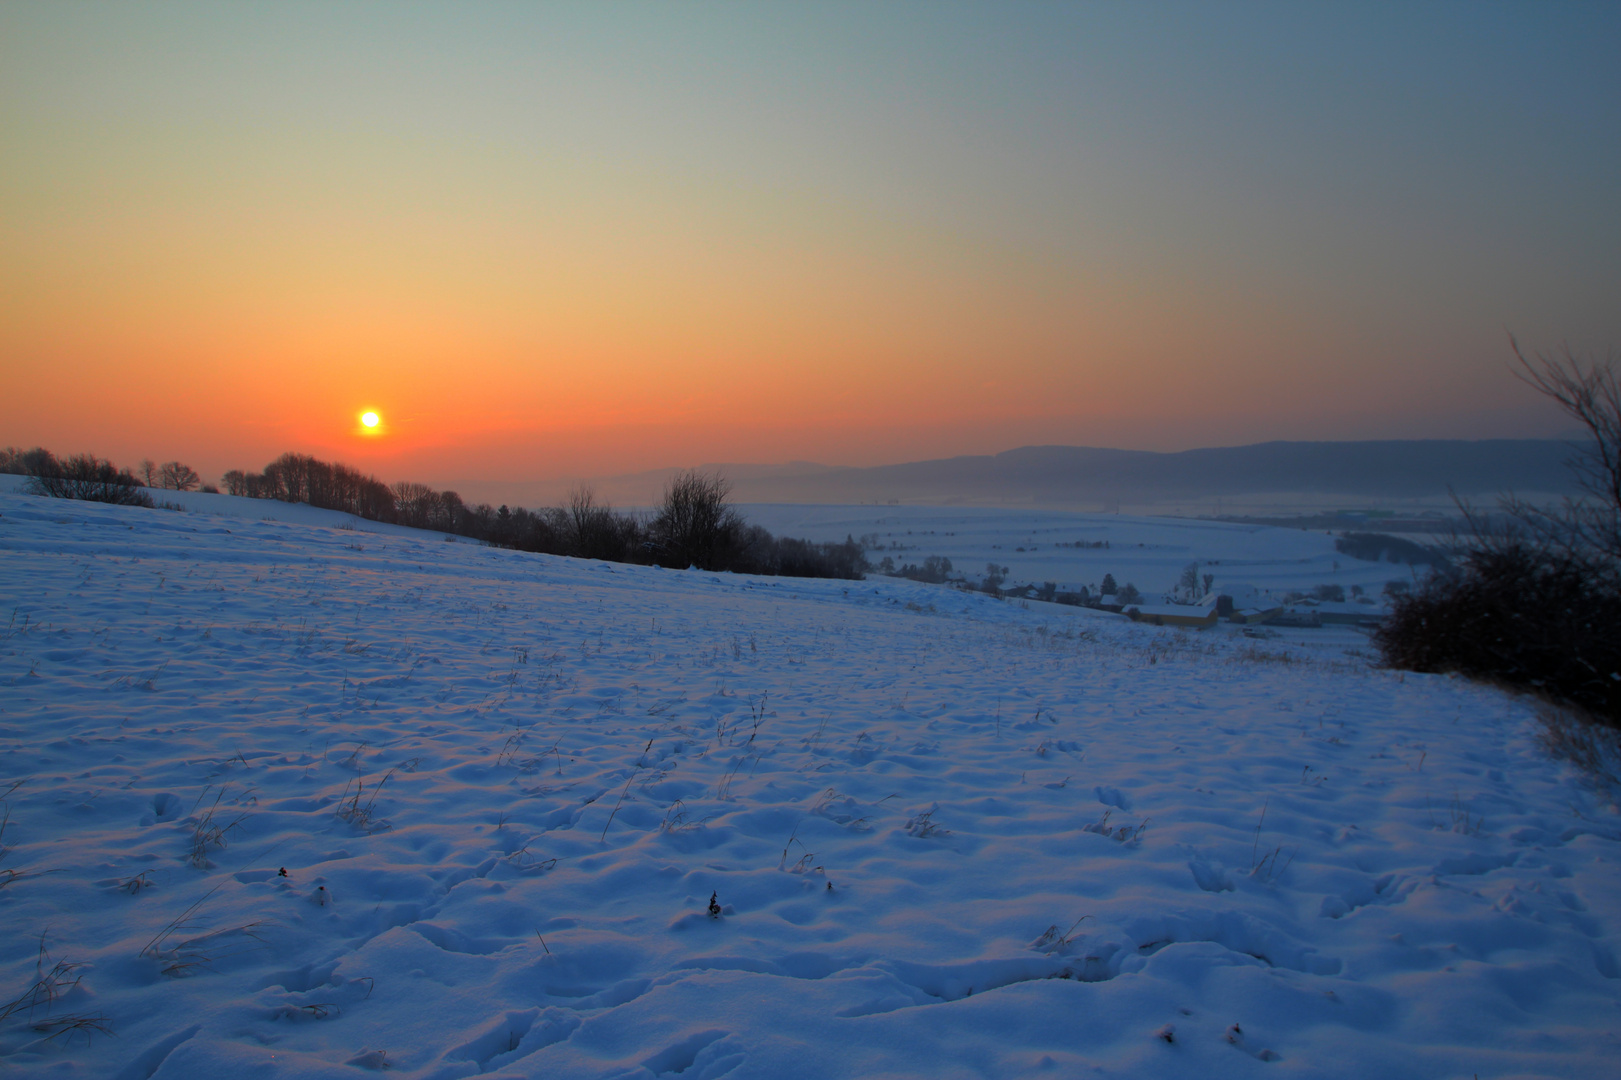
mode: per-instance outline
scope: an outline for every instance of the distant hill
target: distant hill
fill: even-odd
[[[1168,453],[1065,446],[1031,446],[986,456],[970,456],[864,468],[834,467],[812,464],[707,466],[724,472],[734,483],[734,497],[741,502],[842,503],[899,502],[1036,505],[1090,508],[1277,494],[1355,497],[1361,499],[1445,499],[1449,490],[1477,499],[1509,490],[1547,495],[1575,490],[1567,464],[1574,447],[1560,440],[1499,440],[1401,440],[1345,442],[1279,442]],[[622,501],[649,502],[673,469],[604,481],[603,490]]]

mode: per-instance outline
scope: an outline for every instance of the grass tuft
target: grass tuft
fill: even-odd
[[[1269,797],[1264,803],[1252,843],[1252,860],[1250,876],[1266,884],[1270,884],[1278,879],[1292,862],[1298,851],[1298,847],[1284,859],[1281,842],[1269,852],[1263,853],[1259,847],[1259,842],[1269,804]]]
[[[36,964],[36,978],[21,994],[0,1006],[0,1024],[18,1014],[27,1014],[30,1028],[47,1035],[47,1041],[64,1036],[83,1035],[88,1041],[94,1033],[113,1034],[108,1019],[105,1015],[74,1014],[58,1016],[50,1015],[58,1000],[79,985],[83,977],[81,970],[85,965],[66,961],[53,961],[45,946],[42,934]],[[45,1015],[36,1020],[36,1014],[42,1011]]]
[[[227,785],[222,785],[209,809],[200,817],[196,817],[196,809],[206,795],[210,785],[205,787],[192,809],[191,819],[193,826],[187,859],[191,865],[200,869],[207,869],[213,865],[207,855],[211,848],[225,849],[226,845],[225,835],[240,824],[248,816],[244,813],[227,822],[219,818],[218,813]],[[138,892],[140,888],[133,888],[131,892]]]
[[[364,777],[363,773],[347,783],[334,815],[359,830],[369,834],[390,828],[389,823],[375,817],[375,802],[383,787],[394,774],[395,769],[391,769],[374,788],[371,796],[363,806],[360,800],[364,793]]]

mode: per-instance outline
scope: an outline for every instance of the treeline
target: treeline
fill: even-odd
[[[729,484],[721,477],[691,471],[677,477],[667,486],[660,506],[650,515],[616,511],[583,486],[572,493],[566,505],[539,509],[466,503],[458,494],[407,481],[391,485],[344,464],[288,452],[257,472],[231,470],[223,476],[226,494],[296,503],[348,513],[364,519],[444,532],[515,550],[669,567],[784,576],[861,579],[869,568],[862,545],[849,537],[842,543],[776,537],[764,528],[748,524],[729,501]],[[140,475],[89,454],[60,459],[44,448],[0,448],[0,473],[28,475],[34,492],[57,497],[153,507],[149,487],[189,490],[200,483],[195,471],[181,463],[141,462]]]
[[[390,485],[347,466],[297,454],[284,454],[257,473],[232,470],[223,476],[227,494],[302,503],[350,513],[362,518],[449,533],[516,550],[641,564],[768,575],[860,579],[868,568],[861,545],[849,538],[842,544],[775,537],[762,527],[749,525],[728,502],[729,486],[722,477],[689,472],[675,478],[666,489],[660,506],[651,516],[619,511],[596,499],[590,488],[577,488],[565,505],[538,509],[466,503],[455,491],[437,491],[421,483],[403,482]]]
[[[233,470],[226,472],[222,479],[227,494],[305,504],[321,508],[341,511],[372,520],[394,522],[398,520],[393,491],[386,483],[340,463],[327,463],[307,455],[288,453],[269,463],[260,474]]]
[[[115,504],[153,507],[154,503],[137,477],[127,469],[120,469],[109,461],[85,453],[61,459],[42,447],[25,450],[13,447],[0,448],[0,473],[30,476],[29,489],[41,495]]]
[[[1346,532],[1334,541],[1336,550],[1359,560],[1414,565],[1429,565],[1445,573],[1452,571],[1451,562],[1444,554],[1434,549],[1403,538],[1377,533]]]

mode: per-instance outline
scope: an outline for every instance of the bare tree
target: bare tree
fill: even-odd
[[[1500,499],[1497,519],[1463,508],[1469,529],[1457,539],[1457,563],[1410,590],[1387,587],[1393,611],[1372,638],[1388,665],[1413,671],[1454,672],[1524,690],[1578,709],[1590,720],[1621,729],[1621,392],[1613,353],[1601,361],[1580,359],[1567,347],[1554,354],[1525,354],[1511,337],[1517,376],[1583,426],[1591,439],[1570,462],[1583,495],[1548,508],[1511,495]]]
[[[0,473],[33,476],[42,476],[50,474],[59,468],[59,464],[51,452],[41,447],[36,447],[26,450],[16,447],[9,446],[0,449]]]
[[[1541,540],[1574,554],[1599,552],[1612,559],[1621,559],[1621,393],[1613,351],[1602,360],[1581,360],[1566,345],[1556,354],[1533,353],[1529,359],[1511,335],[1510,341],[1517,363],[1515,375],[1556,404],[1586,429],[1592,441],[1570,462],[1586,498],[1567,499],[1559,512],[1544,511],[1516,498],[1504,499],[1503,509],[1533,530]]]
[[[661,550],[660,559],[665,565],[680,568],[695,566],[701,569],[719,569],[723,567],[738,543],[744,522],[729,503],[730,484],[722,475],[689,470],[672,479],[666,488],[660,510],[652,525],[652,531]]]
[[[156,462],[148,458],[142,460],[137,467],[137,473],[142,479],[143,485],[150,488],[158,487],[159,468]]]
[[[1199,566],[1197,562],[1190,562],[1183,570],[1174,588],[1182,595],[1190,600],[1197,598],[1199,581]]]
[[[593,489],[585,484],[571,490],[564,512],[567,535],[572,554],[579,557],[612,560],[623,558],[623,544],[621,521],[614,513],[610,504],[597,502]]]
[[[438,499],[438,493],[424,484],[403,481],[395,483],[391,490],[395,505],[397,520],[402,524],[417,528],[428,528]]]
[[[168,490],[191,491],[200,485],[200,478],[197,472],[189,466],[178,461],[171,461],[161,466],[157,471],[158,486]],[[152,463],[148,460],[142,462],[141,468],[149,486],[153,486],[149,469]]]

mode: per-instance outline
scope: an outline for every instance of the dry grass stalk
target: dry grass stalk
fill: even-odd
[[[0,1005],[0,1024],[17,1014],[26,1013],[31,1027],[36,1031],[48,1034],[48,1040],[80,1033],[88,1040],[93,1033],[112,1034],[107,1016],[76,1014],[52,1017],[50,1013],[59,998],[78,986],[83,976],[80,972],[82,964],[55,960],[48,969],[45,964],[51,960],[42,935],[36,965],[36,980],[12,1001]],[[35,1013],[44,1010],[45,1016],[36,1020]]]
[[[1083,914],[1071,926],[1068,930],[1060,933],[1056,924],[1051,925],[1031,946],[1050,955],[1061,951],[1076,940],[1076,931],[1080,924],[1092,916]]]
[[[1538,739],[1545,750],[1556,759],[1569,761],[1596,787],[1609,791],[1613,797],[1621,792],[1621,731],[1598,722],[1587,713],[1571,708],[1543,702],[1537,710],[1540,727]]]
[[[363,773],[347,783],[334,815],[360,830],[369,833],[388,829],[390,824],[375,817],[374,810],[376,800],[381,791],[396,770],[391,768],[374,789],[370,798],[363,806],[360,801],[364,791],[364,778]]]
[[[1281,843],[1270,852],[1262,854],[1258,846],[1269,802],[1269,797],[1264,803],[1252,843],[1252,864],[1250,875],[1266,884],[1273,882],[1286,870],[1298,852],[1298,848],[1284,860]]]
[[[638,772],[644,767],[646,755],[650,750],[654,739],[650,738],[647,743],[641,756],[621,792],[619,799],[612,810],[599,838],[599,842],[605,841],[606,833],[624,800],[631,784]]]
[[[208,789],[207,785],[193,807],[193,831],[189,848],[188,860],[194,867],[205,869],[212,866],[207,854],[210,848],[226,848],[225,834],[239,826],[247,815],[243,812],[231,821],[222,823],[216,819],[226,786],[222,785],[209,809],[199,818],[195,818],[195,811]]]

